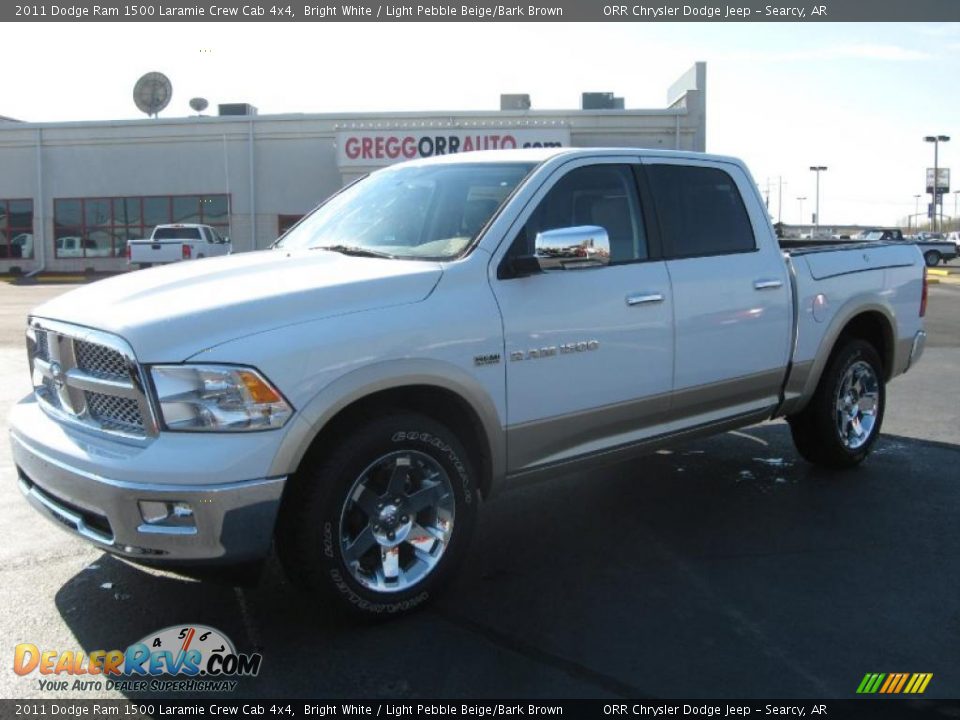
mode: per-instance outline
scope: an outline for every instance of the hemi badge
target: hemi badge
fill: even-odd
[[[495,353],[491,354],[479,355],[474,357],[474,361],[475,365],[480,366],[491,365],[500,363],[501,357],[499,353]]]

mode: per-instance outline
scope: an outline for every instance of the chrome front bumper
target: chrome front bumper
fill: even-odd
[[[14,431],[11,435],[13,458],[17,470],[20,489],[28,501],[42,514],[59,526],[107,551],[133,559],[175,563],[229,564],[261,559],[269,552],[285,477],[261,479],[242,482],[197,486],[143,484],[109,479],[74,467],[45,453]],[[188,503],[194,511],[192,527],[151,525],[143,519],[139,505],[141,501]]]

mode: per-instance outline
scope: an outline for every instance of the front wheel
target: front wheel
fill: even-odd
[[[278,537],[278,552],[288,576],[309,591],[334,600],[340,607],[369,618],[409,612],[425,603],[445,584],[466,549],[476,518],[478,498],[473,466],[459,438],[442,424],[419,414],[396,414],[365,423],[336,441],[340,444],[325,458],[305,461],[285,501]]]
[[[938,251],[934,250],[928,250],[924,255],[925,262],[927,266],[932,267],[936,267],[941,261],[941,255]]]
[[[795,445],[802,456],[812,463],[834,469],[850,468],[862,462],[870,452],[879,435],[885,407],[885,383],[880,357],[872,345],[860,339],[851,339],[841,343],[830,359],[812,399],[804,410],[788,419]]]

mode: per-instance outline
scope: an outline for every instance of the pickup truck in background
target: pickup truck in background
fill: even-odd
[[[111,257],[111,247],[98,245],[94,240],[77,236],[63,236],[55,238],[55,245],[56,257],[60,258],[103,257]]]
[[[958,248],[955,243],[948,241],[940,234],[936,237],[929,233],[922,233],[916,238],[906,238],[898,227],[888,229],[873,229],[867,230],[857,236],[857,240],[868,241],[885,241],[906,242],[914,244],[919,248],[924,258],[926,265],[930,267],[935,267],[942,262],[946,262],[957,257]]]
[[[662,447],[784,416],[800,455],[823,468],[848,469],[863,461],[877,442],[886,407],[885,384],[914,365],[923,351],[926,280],[921,253],[911,244],[888,242],[780,247],[754,181],[738,159],[692,153],[619,148],[494,151],[435,157],[381,169],[332,196],[269,249],[112,278],[71,291],[33,310],[26,333],[34,392],[15,406],[9,422],[20,490],[38,511],[106,551],[153,564],[221,564],[262,559],[275,544],[291,580],[335,604],[370,617],[405,612],[431,599],[464,557],[481,499],[508,485],[634,458]],[[643,464],[623,467],[643,479]]]
[[[135,264],[144,269],[156,264],[162,264],[231,254],[232,248],[230,240],[219,233],[217,229],[209,225],[193,224],[169,224],[156,226],[149,239],[129,240],[127,246],[127,264]]]

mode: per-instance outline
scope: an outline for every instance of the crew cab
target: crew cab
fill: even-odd
[[[168,224],[155,226],[149,239],[129,240],[127,247],[127,264],[138,264],[142,269],[156,264],[172,263],[178,261],[225,255],[232,253],[232,245],[229,239],[221,235],[217,229],[209,225],[193,224]]]
[[[34,392],[13,408],[9,424],[20,490],[39,512],[110,553],[153,563],[219,564],[261,559],[274,547],[292,580],[333,603],[371,617],[408,611],[430,599],[462,559],[483,497],[528,480],[635,458],[664,446],[785,416],[799,453],[813,464],[841,470],[863,462],[878,439],[886,405],[885,384],[914,365],[923,351],[926,286],[923,258],[914,245],[892,242],[780,247],[754,181],[740,160],[712,155],[618,148],[478,152],[413,161],[377,171],[330,198],[266,250],[118,276],[71,291],[36,308],[28,319],[27,340]]]

